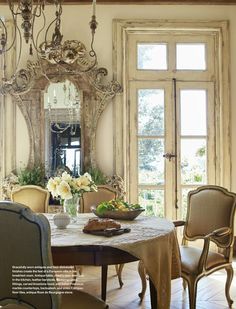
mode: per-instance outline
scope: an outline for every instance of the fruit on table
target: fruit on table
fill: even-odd
[[[107,211],[122,211],[126,212],[129,211],[142,209],[140,205],[138,204],[130,204],[122,200],[116,199],[115,201],[114,199],[112,200],[100,203],[97,207],[96,210],[98,214],[102,214]]]

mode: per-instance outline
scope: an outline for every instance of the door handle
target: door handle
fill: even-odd
[[[170,162],[172,158],[176,158],[177,156],[174,154],[170,153],[166,152],[168,153],[163,154],[163,157],[169,160]]]

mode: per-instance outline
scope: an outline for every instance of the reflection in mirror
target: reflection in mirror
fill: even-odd
[[[44,95],[45,128],[45,161],[48,172],[48,177],[57,174],[58,170],[65,169],[75,176],[80,174],[82,167],[81,144],[80,105],[81,107],[81,93],[76,88],[74,84],[67,80],[65,82],[51,83],[49,85],[47,91]]]

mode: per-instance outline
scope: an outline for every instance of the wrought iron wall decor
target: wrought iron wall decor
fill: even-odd
[[[13,33],[12,38],[9,34],[7,23],[0,15],[0,56],[4,57],[6,53],[13,49],[17,50],[17,61],[15,71],[13,77],[18,70],[18,67],[21,61],[23,44],[28,45],[29,51],[29,55],[33,55],[33,50],[37,57],[48,59],[48,55],[50,54],[50,60],[56,62],[60,55],[60,60],[64,58],[62,54],[64,51],[62,40],[63,40],[62,26],[63,0],[18,0],[17,2],[13,0],[7,0],[7,2],[12,19]],[[89,52],[91,58],[93,58],[93,65],[97,64],[97,56],[93,47],[95,32],[97,27],[96,14],[96,0],[92,0],[92,14],[91,21],[89,22],[91,33],[91,41],[90,45],[91,49]],[[47,15],[46,5],[50,4],[54,11],[54,16]],[[73,61],[73,55],[65,55],[65,59]],[[40,20],[41,24],[37,24],[36,20]],[[25,75],[22,71],[21,75]],[[72,50],[70,46],[70,51]]]

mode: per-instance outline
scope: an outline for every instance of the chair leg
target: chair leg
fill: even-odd
[[[118,276],[119,265],[117,263],[115,266],[116,273]]]
[[[138,272],[141,279],[142,285],[142,289],[140,293],[137,295],[139,296],[141,301],[143,300],[146,290],[147,286],[146,277],[146,272],[142,261],[139,261],[138,268]]]
[[[183,277],[182,279],[182,285],[184,290],[186,290],[187,286],[187,283],[185,279]]]
[[[74,271],[73,269],[72,277],[71,288],[73,289],[76,282],[77,276],[77,269],[75,265],[74,267]]]
[[[189,297],[189,308],[191,309],[195,309],[196,307],[197,290],[197,286],[198,280],[197,281],[195,277],[189,277],[187,281],[188,285]]]
[[[83,272],[83,267],[81,266],[77,266],[76,269],[78,269],[79,275],[81,276]]]
[[[117,274],[120,287],[121,289],[123,285],[124,284],[122,280],[122,271],[124,267],[124,264],[119,264],[121,265],[115,265],[116,269],[116,272]]]
[[[228,304],[228,305],[231,309],[233,302],[233,301],[230,296],[230,288],[233,277],[233,270],[232,266],[230,266],[226,268],[227,276],[227,278],[225,286],[225,291],[226,297]]]

